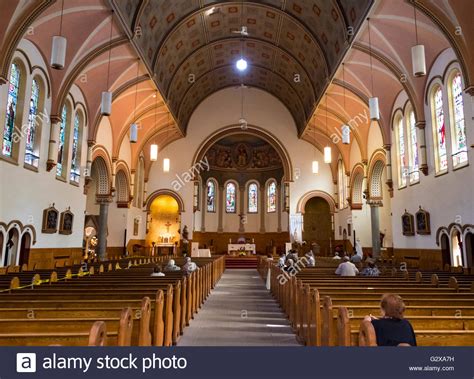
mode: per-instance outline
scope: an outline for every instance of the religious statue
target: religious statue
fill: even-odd
[[[185,225],[182,232],[182,236],[183,240],[188,240],[189,234],[188,230],[187,225]]]
[[[242,144],[240,144],[237,149],[237,165],[241,167],[243,167],[247,165],[248,163],[248,155],[246,146]]]

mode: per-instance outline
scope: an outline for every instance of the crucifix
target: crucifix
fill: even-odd
[[[169,233],[170,226],[172,225],[168,220],[167,223],[163,224],[167,227],[167,233]]]

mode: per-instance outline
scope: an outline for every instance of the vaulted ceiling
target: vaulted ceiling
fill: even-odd
[[[299,131],[303,130],[311,117],[316,103],[323,93],[371,6],[373,0],[287,0],[235,1],[190,0],[176,1],[110,0],[127,28],[130,37],[137,48],[180,126],[184,130],[194,110],[204,98],[220,89],[241,84],[262,88],[278,98],[288,107],[296,122]],[[244,56],[252,69],[242,74],[235,67],[235,61]],[[248,27],[248,37],[238,33],[242,26]]]

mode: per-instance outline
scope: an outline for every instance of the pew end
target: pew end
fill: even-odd
[[[88,346],[106,346],[107,344],[106,324],[102,321],[96,321],[93,325],[90,331],[89,337]]]

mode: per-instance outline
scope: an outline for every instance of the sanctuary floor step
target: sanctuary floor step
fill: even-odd
[[[227,269],[199,312],[184,331],[183,335],[178,342],[178,346],[300,346],[297,342],[288,321],[255,269]]]
[[[257,257],[253,256],[249,257],[236,257],[226,256],[225,259],[225,265],[226,269],[256,269],[257,267]]]

